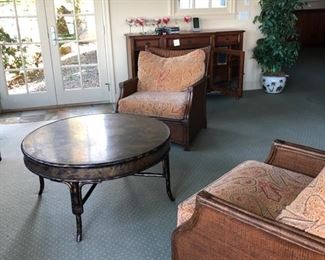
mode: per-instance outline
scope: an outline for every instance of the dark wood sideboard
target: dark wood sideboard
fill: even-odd
[[[243,46],[243,40],[244,30],[236,30],[228,31],[212,31],[190,32],[182,32],[177,34],[161,35],[126,34],[128,65],[128,72],[129,78],[133,78],[137,76],[137,64],[139,53],[140,51],[144,50],[146,45],[153,47],[168,49],[192,49],[211,46],[211,52],[209,72],[208,92],[216,91],[225,95],[241,97],[243,92],[244,57]]]

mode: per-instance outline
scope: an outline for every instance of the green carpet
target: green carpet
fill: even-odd
[[[47,122],[10,125],[0,125],[0,150],[4,159],[0,163],[0,259],[170,259],[170,235],[176,225],[177,204],[214,180],[239,163],[247,159],[264,160],[268,153],[272,140],[278,138],[319,148],[325,150],[325,49],[303,51],[299,62],[291,72],[287,87],[281,95],[267,95],[260,91],[245,92],[243,98],[237,99],[212,95],[208,96],[208,129],[202,130],[193,143],[191,152],[185,152],[178,146],[172,146],[171,155],[171,167],[172,189],[177,201],[171,203],[167,196],[163,179],[132,177],[101,183],[96,189],[86,204],[83,219],[84,240],[78,245],[75,241],[75,219],[72,214],[68,188],[63,184],[47,181],[42,198],[38,196],[38,177],[25,169],[20,148],[20,142],[27,133]]]

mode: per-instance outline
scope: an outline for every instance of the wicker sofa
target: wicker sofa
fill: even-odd
[[[172,234],[172,259],[300,259],[325,259],[325,159],[325,152],[307,147],[278,140],[273,143],[270,154],[265,163],[253,161],[246,161],[179,205],[178,214],[178,226]],[[306,193],[318,188],[318,194],[309,195],[307,204]],[[309,205],[317,206],[316,210],[309,208]]]

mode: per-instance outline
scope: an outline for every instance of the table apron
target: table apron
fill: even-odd
[[[25,156],[24,158],[24,162],[27,168],[32,172],[44,178],[59,182],[68,182],[93,183],[98,183],[106,180],[110,180],[132,175],[147,169],[162,161],[169,152],[170,148],[170,142],[168,139],[163,145],[148,153],[117,164],[97,167],[85,167],[81,168],[73,167],[61,167],[44,164],[33,160]]]

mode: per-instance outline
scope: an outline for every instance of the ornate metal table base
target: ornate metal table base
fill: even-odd
[[[83,206],[97,185],[97,183],[92,184],[91,188],[87,192],[84,198],[82,198],[82,187],[90,183],[74,182],[63,182],[67,184],[70,190],[71,201],[72,211],[76,218],[76,227],[77,231],[76,236],[76,241],[79,242],[82,240],[82,221],[81,216],[83,212]],[[170,200],[173,201],[175,200],[172,194],[170,184],[170,174],[169,159],[169,155],[167,154],[162,162],[163,173],[159,173],[141,172],[134,174],[134,176],[153,177],[160,177],[165,178],[166,184],[166,188],[167,194]],[[40,189],[38,195],[42,195],[45,186],[43,177],[39,176],[40,184]]]

